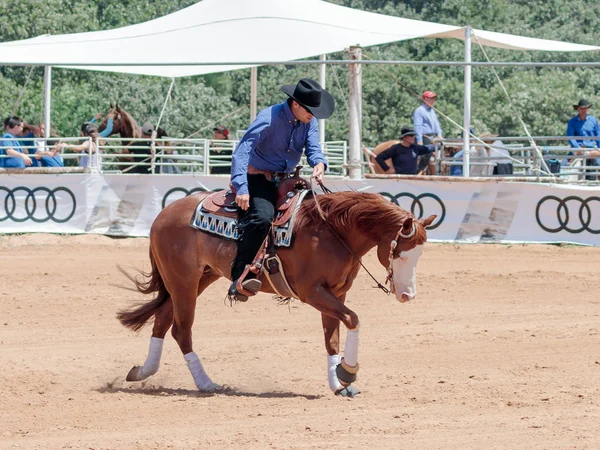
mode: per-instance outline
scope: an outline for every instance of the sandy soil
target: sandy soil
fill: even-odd
[[[599,249],[568,246],[428,245],[420,264],[418,299],[404,305],[370,287],[373,283],[361,272],[349,295],[348,306],[358,313],[362,324],[358,387],[364,392],[356,400],[333,397],[327,386],[325,354],[319,314],[299,301],[287,307],[278,306],[267,294],[232,308],[223,302],[226,281],[217,282],[199,299],[194,330],[196,350],[214,381],[231,386],[231,391],[214,395],[198,394],[174,340],[167,338],[161,371],[144,383],[128,383],[123,379],[132,365],[144,362],[149,340],[149,328],[137,334],[124,329],[114,317],[117,310],[142,297],[113,285],[125,282],[115,264],[147,268],[147,239],[112,239],[101,236],[22,235],[0,237],[0,449],[47,449],[279,448],[318,449],[347,448],[396,449],[531,449],[600,448],[600,369],[599,320],[600,308]],[[372,253],[364,261],[382,278],[384,271]]]

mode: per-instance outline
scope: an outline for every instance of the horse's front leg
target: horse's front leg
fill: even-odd
[[[322,321],[327,353],[328,382],[331,390],[337,395],[352,397],[360,393],[358,389],[351,385],[355,380],[358,369],[358,316],[344,305],[345,294],[338,298],[327,288],[320,286],[315,289],[307,302],[322,313]],[[343,360],[339,354],[339,327],[340,321],[344,322],[348,330]]]

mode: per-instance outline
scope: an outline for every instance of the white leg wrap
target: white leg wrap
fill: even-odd
[[[143,366],[140,370],[140,375],[145,378],[155,374],[159,370],[160,362],[162,354],[164,339],[159,338],[151,337],[149,349],[148,353],[147,358]]]
[[[338,355],[328,355],[327,359],[328,375],[328,380],[330,389],[335,393],[336,392],[343,388],[337,377],[336,372],[336,368],[341,361],[341,357]]]
[[[212,391],[220,387],[220,386],[213,382],[206,373],[199,358],[195,352],[191,352],[184,355],[184,358],[193,377],[195,383],[199,390],[204,391]]]
[[[349,366],[354,367],[358,362],[359,333],[359,329],[358,327],[354,330],[348,330],[346,340],[344,354],[344,362]]]

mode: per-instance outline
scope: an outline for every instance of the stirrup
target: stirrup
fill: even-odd
[[[228,297],[232,300],[242,302],[246,302],[250,296],[254,296],[260,289],[262,283],[257,279],[252,279],[246,280],[242,282],[238,279],[232,283],[228,291]]]

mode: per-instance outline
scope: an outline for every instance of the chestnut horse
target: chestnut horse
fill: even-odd
[[[111,103],[109,112],[106,115],[99,127],[99,131],[105,130],[107,123],[109,113],[114,113],[113,125],[113,129],[110,136],[118,134],[123,138],[141,138],[142,136],[141,128],[133,117],[127,112],[121,109],[117,103],[114,107]],[[126,145],[131,144],[131,141],[127,144],[123,144]]]
[[[361,258],[375,246],[379,261],[387,269],[393,292],[399,301],[405,302],[416,296],[416,265],[426,239],[426,228],[436,216],[418,221],[408,212],[377,194],[350,192],[339,192],[323,195],[305,200],[297,213],[293,247],[277,249],[290,286],[299,299],[321,312],[328,362],[329,387],[336,394],[351,397],[360,392],[352,384],[358,370],[359,317],[344,305],[346,295],[358,273]],[[141,293],[155,295],[154,300],[117,314],[123,326],[138,331],[154,316],[154,323],[148,355],[143,366],[133,366],[126,381],[141,381],[156,373],[159,367],[164,338],[170,327],[198,388],[202,391],[214,391],[220,387],[207,374],[192,346],[192,331],[197,297],[211,284],[222,277],[231,278],[231,263],[236,253],[236,242],[191,228],[190,221],[198,204],[209,193],[200,193],[177,200],[161,211],[151,227],[149,253],[152,271],[142,281],[129,276]],[[340,349],[339,325],[341,321],[348,329],[343,360],[339,357]],[[262,292],[274,293],[262,274]]]

